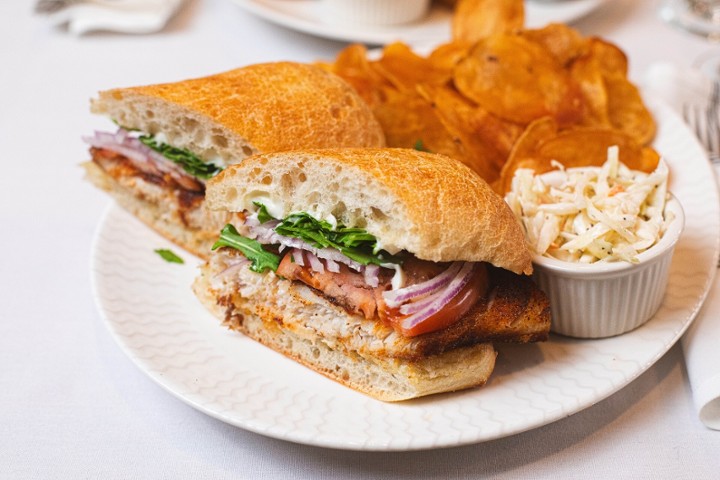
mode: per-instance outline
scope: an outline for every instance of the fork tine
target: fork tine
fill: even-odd
[[[703,126],[703,119],[701,110],[696,106],[691,106],[692,116],[692,120],[695,133],[701,143],[703,147],[707,149],[707,143],[705,137],[706,130]]]
[[[714,163],[720,163],[720,81],[714,80],[708,101],[707,106],[703,107],[692,104],[683,104],[683,117],[707,152],[710,160]]]
[[[707,130],[705,126],[704,110],[696,105],[685,105],[687,111],[686,120],[691,127],[696,136],[702,145],[706,150],[708,149],[707,140]]]
[[[698,138],[702,144],[703,143],[699,136],[700,130],[697,125],[697,122],[694,105],[686,103],[682,105],[682,115],[685,121],[690,128]]]
[[[720,101],[720,83],[716,79],[713,83],[711,98],[706,112],[707,120],[706,125],[708,149],[711,161],[717,163],[720,159],[720,120],[718,117]]]

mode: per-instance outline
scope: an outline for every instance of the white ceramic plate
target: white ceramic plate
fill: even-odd
[[[337,40],[381,45],[397,41],[403,41],[409,44],[437,44],[450,40],[450,28],[451,10],[442,6],[433,6],[429,15],[421,21],[411,24],[387,26],[377,26],[357,24],[340,24],[327,19],[319,0],[231,0],[236,4],[259,17],[282,26],[313,35]],[[569,23],[586,15],[601,5],[603,0],[564,0],[560,1],[526,1],[526,18],[525,25],[530,28],[543,26],[550,22]]]
[[[664,303],[653,319],[635,331],[613,338],[585,341],[553,336],[545,344],[500,346],[497,367],[486,387],[396,404],[378,402],[339,385],[224,327],[197,302],[190,289],[198,261],[185,253],[186,265],[166,263],[152,250],[172,246],[116,206],[109,209],[98,228],[92,254],[92,272],[94,292],[99,309],[119,344],[138,367],[171,393],[196,408],[223,421],[268,436],[311,445],[360,450],[408,450],[463,445],[511,435],[558,420],[593,405],[628,384],[660,358],[678,340],[700,308],[715,273],[720,239],[720,202],[713,172],[696,139],[668,106],[651,103],[660,125],[656,146],[665,155],[672,172],[671,189],[686,209],[686,229],[676,249]]]

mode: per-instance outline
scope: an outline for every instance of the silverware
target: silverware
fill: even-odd
[[[712,164],[716,165],[720,165],[720,119],[718,116],[720,112],[720,80],[713,80],[711,92],[708,102],[705,106],[700,106],[692,104],[683,104],[683,116],[685,120],[692,129],[699,140],[705,149]],[[720,270],[720,258],[716,267]]]
[[[720,80],[714,80],[713,82],[710,96],[706,105],[683,104],[683,116],[685,120],[693,130],[703,146],[707,150],[709,158],[713,164],[720,164]]]

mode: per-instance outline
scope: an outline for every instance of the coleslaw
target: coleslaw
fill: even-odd
[[[561,164],[553,162],[557,170],[539,175],[530,169],[518,169],[513,176],[511,191],[504,198],[524,228],[529,246],[538,254],[565,261],[585,263],[623,261],[638,263],[637,255],[651,247],[662,237],[671,218],[665,214],[665,203],[669,194],[667,188],[669,170],[662,158],[652,174],[631,170],[619,160],[618,146],[609,147],[607,161],[600,167],[582,167],[565,169]]]

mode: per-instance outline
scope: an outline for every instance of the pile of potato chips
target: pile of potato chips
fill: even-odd
[[[457,158],[472,168],[500,193],[508,191],[514,170],[521,167],[532,168],[539,173],[552,169],[551,160],[558,161],[568,167],[604,164],[609,146],[619,145],[621,161],[633,169],[652,172],[660,157],[649,145],[655,135],[656,125],[637,88],[627,78],[627,57],[618,47],[599,38],[586,38],[565,24],[551,24],[539,29],[525,29],[523,0],[459,0],[454,8],[451,42],[441,45],[426,55],[420,55],[401,42],[385,46],[379,58],[371,58],[365,46],[352,45],[343,50],[333,62],[322,65],[351,83],[372,108],[384,129],[389,146],[421,149]]]

